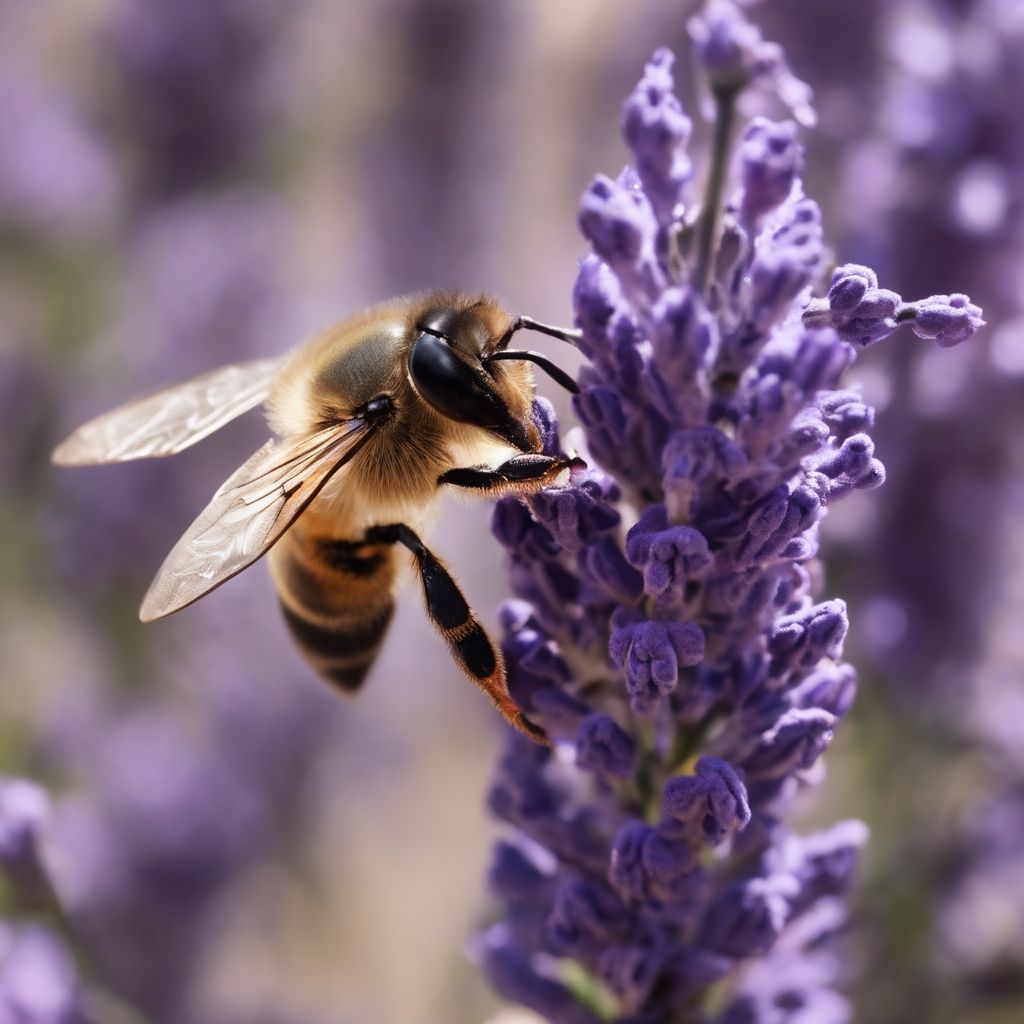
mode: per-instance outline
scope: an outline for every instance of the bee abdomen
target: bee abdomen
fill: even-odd
[[[330,538],[309,539],[295,537],[291,543],[282,543],[273,561],[273,574],[286,621],[296,643],[313,668],[327,681],[351,693],[360,688],[377,655],[393,613],[392,585],[395,573],[394,553],[387,547]]]

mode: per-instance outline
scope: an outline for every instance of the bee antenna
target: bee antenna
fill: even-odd
[[[558,366],[541,353],[530,350],[504,350],[496,352],[489,357],[487,361],[518,360],[531,361],[550,376],[557,383],[574,395],[580,393],[580,388],[574,379],[564,370]]]
[[[581,331],[572,329],[562,328],[542,323],[526,316],[519,315],[511,324],[499,340],[496,347],[499,351],[505,349],[516,332],[522,329],[532,330],[559,339],[575,346],[582,335]]]

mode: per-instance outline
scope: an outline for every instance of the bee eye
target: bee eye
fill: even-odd
[[[503,401],[487,384],[484,374],[475,372],[440,336],[425,332],[420,334],[413,346],[409,358],[409,372],[414,385],[421,396],[441,414],[451,419],[487,428],[499,427],[509,419],[509,412]]]

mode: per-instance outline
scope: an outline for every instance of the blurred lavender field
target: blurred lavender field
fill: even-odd
[[[502,726],[456,671],[409,590],[363,695],[350,703],[327,691],[293,651],[260,566],[169,622],[142,628],[135,607],[163,555],[223,478],[265,435],[254,415],[173,460],[83,471],[52,470],[48,450],[76,423],[142,391],[229,361],[282,351],[322,325],[387,296],[433,285],[488,290],[543,321],[566,322],[582,244],[575,223],[578,198],[595,171],[625,162],[615,127],[621,102],[657,45],[679,53],[678,80],[688,81],[687,4],[646,1],[595,12],[588,1],[274,3],[269,0],[77,0],[53,9],[8,1],[0,7],[0,375],[7,438],[0,452],[4,685],[0,691],[0,772],[14,781],[0,787],[0,859],[7,877],[0,934],[0,1021],[330,1024],[478,1024],[499,1006],[464,951],[467,936],[495,915],[481,882],[493,828],[481,808]],[[826,525],[831,577],[850,604],[862,691],[806,820],[861,816],[872,828],[844,951],[858,1020],[1015,1021],[1024,1002],[1024,519],[1024,10],[1017,0],[765,1],[754,13],[815,92],[820,126],[808,139],[807,187],[820,200],[838,261],[870,261],[891,287],[913,295],[964,289],[985,309],[989,327],[968,345],[940,354],[908,335],[864,354],[855,375],[881,414],[874,436],[889,477],[881,492],[853,496]],[[446,504],[435,541],[487,622],[506,593],[485,506]]]

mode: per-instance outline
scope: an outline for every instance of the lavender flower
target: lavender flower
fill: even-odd
[[[87,1010],[87,999],[74,961],[62,934],[33,920],[45,915],[60,921],[60,913],[51,882],[46,843],[52,806],[44,788],[27,779],[7,778],[0,781],[0,867],[5,883],[5,919],[0,921],[0,1022],[15,1024],[23,1021],[41,1024],[84,1024],[93,1017]]]
[[[818,763],[852,701],[856,674],[841,658],[848,625],[844,602],[823,596],[817,527],[833,502],[885,479],[869,435],[874,413],[856,393],[839,387],[860,343],[878,341],[905,322],[939,345],[962,342],[981,325],[980,312],[965,296],[939,296],[906,305],[863,268],[841,268],[826,299],[809,299],[825,263],[819,216],[797,179],[803,159],[793,126],[758,120],[744,133],[736,195],[725,205],[731,126],[738,92],[757,77],[760,35],[731,4],[715,3],[690,29],[713,90],[717,119],[706,193],[700,203],[689,193],[690,161],[680,152],[690,128],[668,86],[672,60],[659,50],[624,110],[624,133],[635,160],[614,180],[600,176],[582,198],[579,226],[595,251],[581,265],[573,297],[585,355],[576,410],[584,429],[569,440],[592,463],[560,488],[498,502],[492,529],[509,554],[514,601],[503,612],[504,650],[514,696],[555,738],[550,750],[511,736],[489,793],[491,811],[516,829],[518,838],[500,845],[491,881],[507,915],[479,942],[480,962],[499,991],[555,1022],[606,1019],[630,1024],[698,1017],[708,986],[725,980],[735,999],[717,1019],[724,1022],[796,1019],[799,1007],[819,1007],[822,1020],[845,1018],[834,971],[803,971],[823,930],[813,924],[844,891],[866,832],[858,822],[799,838],[784,823],[785,806],[818,774]],[[763,999],[738,981],[737,968],[752,958],[763,958],[774,997]],[[552,452],[561,446],[550,406],[538,400],[535,415]],[[788,999],[793,1014],[771,1016]]]
[[[0,1021],[11,1024],[26,1022],[33,1024],[86,1024],[91,1018],[86,1009],[85,1000],[72,957],[53,932],[39,925],[24,925],[17,928],[3,923],[0,927]]]
[[[273,124],[272,88],[275,48],[292,25],[272,3],[231,0],[186,0],[156,9],[135,0],[118,0],[101,28],[100,39],[119,88],[114,98],[127,125],[146,187],[159,194],[184,191],[249,161],[265,146]]]
[[[119,203],[122,184],[116,167],[89,122],[69,97],[61,95],[32,74],[15,72],[13,63],[0,71],[0,119],[6,128],[0,138],[0,224],[17,226],[50,241],[65,241],[99,232],[113,216]]]
[[[879,700],[867,719],[877,765],[905,758],[913,735],[915,765],[893,777],[886,798],[891,833],[876,836],[872,867],[861,894],[870,926],[859,935],[866,984],[857,985],[858,1019],[964,1016],[985,1021],[1017,1012],[1024,975],[1022,909],[1007,846],[1020,849],[1020,819],[1012,813],[1024,778],[1015,750],[1019,749],[1019,656],[1012,654],[1020,612],[1017,595],[1020,467],[1014,441],[1024,425],[1020,400],[1023,301],[1018,281],[1024,222],[1024,108],[1016,101],[1024,85],[1024,7],[996,0],[952,4],[937,0],[857,4],[844,13],[817,0],[774,6],[781,31],[816,34],[814,45],[793,45],[811,60],[827,62],[832,83],[853,93],[824,165],[840,169],[829,215],[844,259],[870,264],[898,290],[915,294],[934,286],[968,290],[997,329],[952,354],[921,346],[880,346],[866,370],[881,386],[876,442],[888,452],[892,481],[870,523],[859,519],[844,539],[847,593],[858,613],[859,660],[873,675]],[[846,21],[835,33],[816,32],[825,7]],[[998,829],[977,827],[997,806]],[[911,845],[916,871],[901,872]],[[844,81],[838,60],[855,60]]]
[[[213,673],[187,717],[165,699],[135,700],[128,706],[102,709],[88,731],[104,737],[101,754],[87,757],[79,767],[81,790],[57,802],[48,838],[54,890],[75,938],[81,942],[101,984],[154,1021],[178,1022],[207,1007],[198,990],[213,951],[220,949],[219,914],[248,868],[271,859],[303,833],[303,810],[336,707],[336,698],[325,688],[310,687],[276,633],[258,618],[257,597],[250,592],[253,607],[242,613],[242,620],[260,624],[253,633],[274,638],[268,643],[251,639],[243,652],[223,645],[239,611],[236,603],[229,625],[213,609],[203,626],[189,630],[189,650],[181,651],[181,638],[167,643],[179,649],[160,658],[160,687],[166,694],[176,671],[197,678]],[[159,942],[161,956],[153,956],[151,942]]]
[[[45,879],[45,870],[42,865],[40,843],[40,828],[49,815],[50,801],[45,791],[38,785],[25,779],[0,779],[0,868],[12,876],[20,887],[35,888]]]

